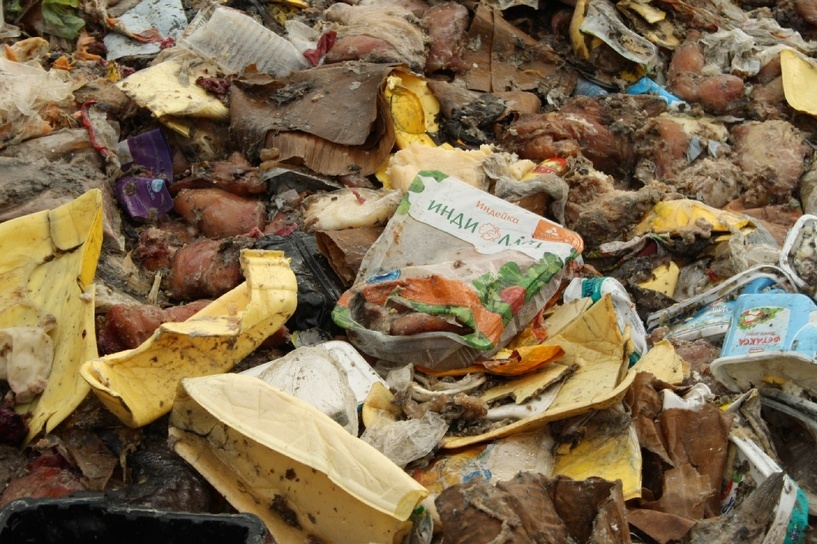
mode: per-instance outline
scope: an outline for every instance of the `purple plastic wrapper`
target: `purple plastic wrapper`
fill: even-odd
[[[164,215],[173,208],[173,200],[163,179],[134,176],[125,176],[116,182],[116,196],[120,205],[132,219],[142,222],[150,222]]]
[[[117,199],[120,205],[133,220],[141,222],[150,222],[164,215],[173,208],[173,201],[166,184],[173,179],[172,156],[169,145],[161,129],[155,129],[119,142],[118,153],[124,171],[131,171],[134,175],[126,175],[118,180],[115,187]]]
[[[141,167],[142,171],[140,174],[154,178],[161,178],[171,182],[173,177],[172,164],[172,154],[168,143],[161,129],[155,129],[129,138],[118,145],[118,154],[124,171],[133,166]]]

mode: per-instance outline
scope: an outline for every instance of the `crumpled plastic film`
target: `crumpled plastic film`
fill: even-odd
[[[78,370],[83,361],[97,356],[94,320],[94,299],[93,282],[102,242],[102,193],[98,190],[92,190],[73,201],[55,209],[25,216],[0,224],[0,238],[3,250],[0,259],[0,329],[11,327],[45,327],[46,323],[54,322],[50,335],[54,345],[54,357],[48,383],[40,396],[29,405],[18,405],[18,411],[30,414],[28,442],[43,430],[49,432],[73,412],[89,392],[88,385],[80,378]]]
[[[186,321],[165,323],[145,342],[137,348],[116,353],[89,361],[82,366],[81,373],[102,402],[127,425],[134,427],[146,425],[170,411],[179,380],[184,377],[201,376],[226,372],[255,349],[269,336],[278,330],[294,312],[297,302],[297,281],[281,251],[242,250],[241,261],[246,281],[222,296]]]

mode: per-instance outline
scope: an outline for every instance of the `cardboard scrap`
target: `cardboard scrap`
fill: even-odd
[[[694,466],[699,473],[709,478],[709,495],[705,506],[704,515],[710,517],[718,515],[720,511],[720,493],[721,482],[727,465],[728,435],[733,415],[722,412],[712,404],[706,404],[698,411],[675,409],[664,410],[659,417],[659,425],[664,438],[669,456],[676,468],[686,464]]]
[[[660,544],[666,544],[682,539],[696,523],[695,521],[658,511],[642,509],[631,509],[628,513],[628,523],[653,538]]]
[[[352,285],[359,269],[364,255],[383,231],[383,227],[365,227],[348,229],[319,231],[315,233],[318,248],[327,259],[331,267],[347,287]]]
[[[446,543],[461,544],[477,544],[493,542],[597,542],[629,544],[630,538],[620,483],[609,482],[596,478],[580,481],[559,477],[552,479],[539,474],[521,473],[511,479],[492,485],[484,480],[478,479],[446,489],[435,501],[443,524],[443,537]]]
[[[554,87],[559,86],[565,87],[567,95],[575,84],[576,76],[560,70],[563,60],[549,47],[526,34],[505,20],[500,10],[492,8],[484,3],[479,3],[467,37],[468,44],[475,44],[475,47],[465,47],[463,61],[468,70],[464,75],[466,87],[474,91],[492,92],[538,90],[540,86]]]
[[[633,367],[637,372],[648,372],[660,380],[670,384],[677,385],[682,383],[684,379],[689,376],[689,365],[678,355],[670,342],[666,339],[657,343],[643,356],[639,360]]]
[[[814,88],[817,83],[817,68],[811,59],[807,59],[797,52],[791,49],[785,49],[780,52],[780,60],[782,76],[782,81],[785,98],[789,105],[796,110],[817,116],[817,98],[814,92]]]
[[[206,118],[216,120],[227,120],[230,112],[219,99],[194,82],[199,76],[209,77],[214,71],[213,67],[202,61],[191,66],[179,59],[171,58],[153,66],[136,72],[117,84],[118,88],[139,105],[148,109],[158,118],[169,116]]]
[[[392,65],[354,62],[333,64],[295,73],[281,80],[237,81],[230,90],[230,124],[238,145],[250,156],[257,156],[260,148],[275,148],[281,161],[300,162],[319,174],[330,175],[358,174],[364,176],[374,173],[387,157],[395,142],[394,128],[389,107],[381,91],[388,76],[394,69]]]
[[[577,445],[560,444],[556,451],[553,475],[560,475],[579,480],[584,480],[591,477],[598,477],[610,481],[620,480],[622,484],[622,492],[625,500],[641,497],[642,458],[636,430],[628,414],[616,409],[608,409],[596,413],[584,428],[584,436]]]

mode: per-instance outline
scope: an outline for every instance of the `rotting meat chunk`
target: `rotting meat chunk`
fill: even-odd
[[[216,298],[239,285],[242,279],[239,257],[241,249],[251,247],[256,241],[251,237],[242,236],[219,240],[200,239],[186,245],[174,254],[168,281],[168,289],[170,297],[177,300],[194,300],[204,298]]]
[[[266,208],[263,202],[257,199],[241,197],[220,189],[183,189],[174,199],[174,210],[191,224],[195,226],[206,236],[217,239],[246,234],[256,229],[262,230],[265,225]]]
[[[538,115],[524,115],[510,125],[501,136],[501,142],[507,149],[516,153],[522,158],[539,161],[555,157],[567,158],[582,155],[588,158],[596,168],[610,174],[628,176],[634,166],[635,156],[633,142],[636,133],[648,118],[657,115],[665,110],[665,103],[659,98],[648,96],[634,96],[615,94],[599,99],[583,96],[572,98],[559,111]]]
[[[119,304],[112,306],[106,315],[104,325],[98,335],[99,352],[103,355],[137,347],[150,337],[162,323],[184,321],[205,307],[211,301],[203,299],[185,305],[163,309],[156,306],[146,304],[140,305],[129,305]]]
[[[744,174],[744,200],[747,207],[787,203],[792,197],[799,179],[804,172],[804,161],[811,153],[809,146],[798,129],[786,121],[773,121],[759,123],[749,122],[736,126],[731,132],[735,145],[736,162]]]
[[[399,6],[352,6],[336,2],[326,11],[324,16],[335,24],[334,28],[338,34],[337,41],[326,57],[328,64],[348,60],[364,60],[376,62],[405,62],[410,68],[420,71],[426,63],[426,47],[427,37],[421,28],[419,19],[410,11]]]
[[[719,115],[732,114],[738,114],[746,106],[745,85],[740,77],[728,74],[705,75],[701,73],[705,65],[705,60],[702,49],[699,43],[700,33],[696,31],[690,31],[685,42],[674,52],[667,75],[670,90],[680,98],[690,103],[699,104],[706,112]]]

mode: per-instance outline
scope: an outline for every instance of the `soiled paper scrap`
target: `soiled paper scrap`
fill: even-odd
[[[679,235],[691,228],[701,228],[696,226],[697,222],[704,221],[711,224],[713,233],[728,233],[735,229],[740,229],[747,226],[752,226],[751,222],[743,216],[717,209],[697,201],[689,199],[680,199],[678,200],[659,202],[650,210],[635,228],[634,234],[639,235],[649,233]]]
[[[632,509],[628,511],[628,523],[642,531],[654,539],[660,544],[666,544],[673,542],[680,541],[689,531],[696,522],[688,519],[654,510],[638,509]]]
[[[79,367],[86,360],[97,356],[95,337],[93,284],[102,242],[103,203],[101,190],[95,189],[70,202],[51,211],[43,211],[0,223],[0,238],[3,242],[3,251],[0,257],[0,329],[10,327],[38,327],[45,321],[53,319],[55,327],[49,332],[54,344],[53,363],[48,383],[40,396],[29,405],[18,405],[18,411],[30,414],[28,442],[43,430],[49,432],[73,412],[89,392],[89,386],[79,377]]]
[[[196,117],[217,120],[228,120],[230,111],[219,99],[194,82],[200,76],[211,77],[214,72],[213,67],[203,63],[189,66],[185,66],[181,60],[169,59],[158,64],[136,72],[118,83],[117,87],[140,106],[147,108],[159,119],[165,116]]]
[[[506,436],[516,433],[540,428],[550,422],[595,410],[611,407],[620,401],[635,376],[635,372],[628,372],[624,352],[624,341],[618,327],[610,295],[606,295],[563,330],[561,334],[547,340],[548,344],[561,346],[566,353],[558,362],[569,366],[576,365],[576,370],[565,382],[555,400],[548,410],[535,416],[523,419],[480,435],[444,438],[442,448],[456,448]]]
[[[796,110],[817,116],[817,96],[814,92],[815,85],[817,85],[817,67],[812,63],[793,50],[785,49],[780,52],[780,59],[783,87],[785,98],[789,105]]]
[[[490,92],[529,90],[536,90],[544,86],[550,88],[558,86],[563,87],[567,95],[575,83],[575,76],[560,68],[564,61],[551,48],[529,36],[504,19],[501,11],[490,7],[484,3],[479,3],[467,36],[468,43],[476,46],[464,48],[463,62],[469,69],[463,76],[467,88],[477,91]],[[510,62],[515,58],[519,58],[521,62]]]
[[[491,482],[509,480],[520,472],[529,472],[550,476],[553,465],[553,456],[551,452],[553,441],[548,432],[544,430],[523,433],[499,439],[488,444],[475,445],[456,452],[443,452],[435,456],[429,465],[411,471],[412,477],[429,490],[429,496],[423,500],[422,505],[428,509],[435,524],[440,525],[439,515],[434,501],[446,488],[478,478]]]
[[[681,384],[685,378],[689,376],[690,371],[689,366],[676,352],[671,343],[667,340],[662,340],[654,345],[633,367],[634,370],[640,372],[649,372],[658,379],[669,384],[676,385]]]
[[[408,519],[417,505],[429,492],[375,449],[347,432],[330,418],[315,408],[253,377],[235,374],[182,379],[170,419],[169,435],[175,451],[190,463],[239,511],[255,513],[265,522],[276,542],[287,543],[317,541],[349,544],[362,542],[399,543],[412,526]]]
[[[521,404],[565,377],[574,368],[560,363],[551,363],[544,368],[487,390],[481,395],[481,399],[489,403],[505,397],[512,396],[516,404]]]
[[[591,477],[598,477],[610,481],[621,480],[624,500],[641,497],[642,477],[642,458],[637,433],[629,415],[620,410],[610,409],[596,413],[584,427],[584,436],[579,443],[574,446],[569,443],[559,445],[556,450],[553,475],[562,475],[577,480],[584,480]]]
[[[246,281],[222,296],[185,321],[162,324],[149,339],[137,348],[90,360],[81,366],[80,372],[103,404],[127,425],[134,427],[146,425],[170,411],[179,380],[185,377],[204,376],[228,371],[283,325],[294,312],[297,302],[297,281],[282,251],[242,250],[240,259]]]
[[[383,227],[365,227],[348,229],[319,231],[315,233],[318,248],[327,259],[331,267],[347,287],[352,285],[359,269],[364,255],[383,231]]]

